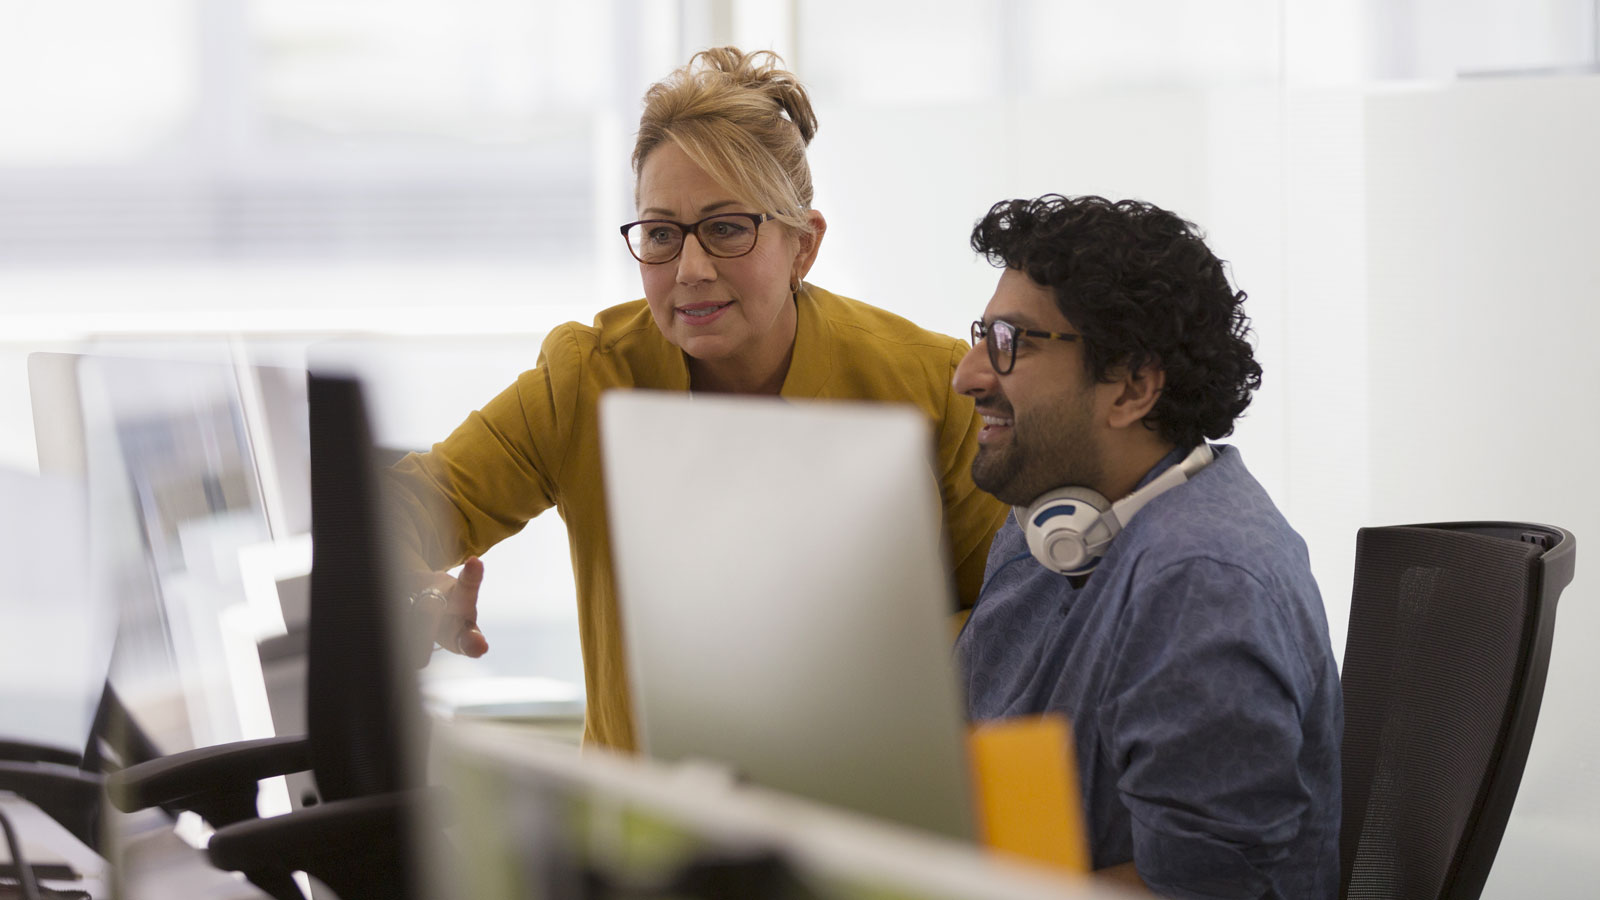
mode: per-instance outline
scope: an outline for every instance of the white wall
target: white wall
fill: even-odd
[[[1600,76],[1469,81],[1375,94],[1366,104],[1368,275],[1366,298],[1370,502],[1374,524],[1471,519],[1527,520],[1564,526],[1578,537],[1576,577],[1561,599],[1543,709],[1515,808],[1485,897],[1587,897],[1600,880],[1600,768],[1595,763],[1600,727],[1593,700],[1600,664],[1591,642],[1600,631],[1600,611],[1593,591],[1600,559],[1600,492],[1587,477],[1600,437],[1600,224]]]

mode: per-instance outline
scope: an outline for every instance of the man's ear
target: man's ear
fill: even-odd
[[[1136,370],[1122,370],[1114,372],[1111,384],[1114,394],[1108,415],[1107,424],[1114,428],[1125,428],[1142,421],[1151,411],[1162,393],[1165,383],[1165,370],[1154,364],[1148,364]]]
[[[791,282],[798,283],[803,280],[816,260],[827,226],[826,220],[820,212],[815,210],[808,210],[805,217],[812,225],[814,229],[812,233],[808,234],[801,232],[797,234],[799,249],[795,259]]]

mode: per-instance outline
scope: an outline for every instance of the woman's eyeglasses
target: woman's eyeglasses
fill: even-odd
[[[1004,320],[997,319],[988,324],[980,320],[972,322],[971,333],[973,346],[986,342],[988,357],[995,372],[1000,375],[1010,374],[1014,366],[1018,336],[1065,341],[1078,341],[1082,336],[1076,333],[1060,333],[1017,327]]]
[[[642,220],[621,226],[621,231],[633,256],[644,264],[663,264],[673,261],[681,254],[687,234],[692,233],[708,255],[720,258],[736,258],[750,253],[756,244],[760,223],[775,218],[772,214],[738,213],[722,213],[691,223],[682,223],[664,219]]]

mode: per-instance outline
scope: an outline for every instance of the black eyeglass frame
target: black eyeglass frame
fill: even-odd
[[[971,328],[972,343],[974,347],[980,343],[985,343],[989,361],[997,375],[1007,375],[1014,369],[1018,336],[1073,342],[1081,340],[1083,335],[1076,333],[1060,333],[1019,327],[1002,319],[997,319],[990,323],[985,323],[982,319],[973,321]],[[997,329],[1010,332],[1010,339],[1005,342],[1007,346],[1006,364],[1001,366],[999,341],[989,341],[988,336]]]
[[[739,258],[752,252],[759,240],[759,227],[763,222],[776,219],[776,215],[769,213],[721,212],[713,214],[693,223],[684,223],[666,219],[639,220],[622,225],[619,230],[631,255],[642,264],[657,265],[673,262],[680,257],[688,236],[692,234],[706,254],[715,258],[726,259]],[[714,252],[701,237],[699,228],[714,219],[729,217],[747,218],[752,222],[752,239],[750,247],[740,253],[727,255]],[[676,226],[685,236],[676,253],[666,259],[656,260],[644,260],[636,252],[628,235],[629,230],[638,225],[665,224]]]

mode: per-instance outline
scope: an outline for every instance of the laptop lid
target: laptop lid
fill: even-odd
[[[645,391],[612,391],[601,399],[601,434],[614,562],[640,749],[659,759],[720,761],[758,784],[968,840],[973,832],[963,715],[946,617],[954,594],[941,540],[941,515],[929,424],[916,409],[877,404],[699,396]]]

